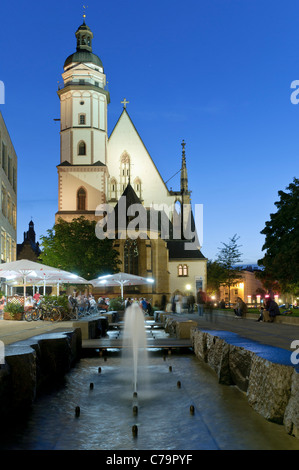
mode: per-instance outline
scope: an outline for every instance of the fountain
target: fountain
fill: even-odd
[[[141,309],[137,303],[134,303],[126,309],[123,336],[123,367],[126,372],[128,378],[132,381],[133,389],[133,393],[137,394],[137,386],[143,385],[147,384],[148,378],[148,363],[147,344],[146,331],[144,321],[144,315]]]

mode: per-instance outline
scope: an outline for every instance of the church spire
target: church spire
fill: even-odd
[[[83,18],[83,22],[81,26],[78,29],[75,34],[77,39],[77,51],[87,51],[92,52],[92,44],[93,34],[89,27],[86,25],[85,21],[86,15],[84,10]]]
[[[183,140],[181,146],[182,144],[182,157],[181,176],[180,180],[181,186],[181,193],[184,194],[188,193],[188,180],[186,162],[185,149],[186,142]]]

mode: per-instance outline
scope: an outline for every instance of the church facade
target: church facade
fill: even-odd
[[[60,102],[60,162],[57,167],[58,173],[58,210],[56,214],[56,222],[61,218],[67,221],[82,216],[91,220],[103,221],[106,212],[97,210],[102,207],[111,207],[115,213],[126,210],[126,224],[135,222],[129,208],[141,206],[146,224],[140,228],[140,220],[133,231],[120,232],[119,226],[115,228],[115,246],[122,262],[121,271],[153,278],[155,282],[149,286],[134,287],[132,291],[126,291],[126,296],[144,295],[154,302],[159,300],[164,293],[169,298],[176,290],[183,294],[191,292],[195,295],[197,288],[206,288],[206,259],[201,252],[197,242],[196,249],[187,249],[184,227],[188,222],[181,220],[175,208],[176,203],[191,206],[189,193],[184,140],[182,146],[181,187],[177,192],[168,189],[129,115],[126,106],[128,102],[124,100],[121,114],[109,137],[108,134],[108,107],[110,100],[110,95],[106,87],[106,77],[101,59],[92,52],[93,33],[83,20],[83,23],[75,33],[77,44],[76,52],[70,55],[64,63],[63,82],[58,91]],[[174,237],[175,221],[179,221],[180,235]],[[193,213],[189,213],[190,226],[195,234]],[[149,223],[158,211],[159,217],[154,227]],[[169,223],[164,234],[163,227],[165,213]]]

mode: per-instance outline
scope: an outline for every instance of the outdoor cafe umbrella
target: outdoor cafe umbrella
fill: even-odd
[[[94,287],[113,286],[121,286],[121,296],[123,299],[123,292],[124,286],[137,285],[145,285],[151,284],[155,281],[151,278],[147,278],[139,276],[121,272],[118,273],[102,276],[92,280],[90,282]]]
[[[82,282],[87,283],[89,282],[73,274],[63,270],[29,260],[24,259],[11,262],[0,264],[0,277],[4,278],[8,281],[22,282],[24,289],[24,302],[26,295],[26,285],[29,281],[31,285],[43,281],[44,283],[44,288],[47,281],[51,282],[67,282],[73,279],[73,283]]]

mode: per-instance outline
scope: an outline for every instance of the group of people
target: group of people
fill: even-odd
[[[196,297],[191,293],[185,296],[178,293],[173,294],[171,298],[171,311],[174,313],[181,313],[186,310],[188,313],[193,313],[197,305],[197,310],[199,315],[202,316],[204,312],[204,307],[208,302],[208,297],[206,293],[202,289],[198,289]]]
[[[133,299],[129,297],[127,298],[126,298],[124,306],[126,310],[130,305],[134,303],[138,303],[140,307],[144,313],[149,315],[152,313],[152,309],[151,302],[145,298],[140,298],[139,300],[136,298]]]

